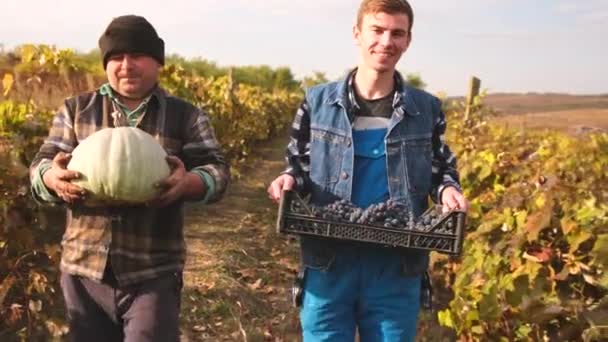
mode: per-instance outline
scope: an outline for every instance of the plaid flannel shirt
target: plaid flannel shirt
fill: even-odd
[[[71,206],[67,208],[67,223],[62,242],[63,249],[61,263],[62,271],[100,281],[109,262],[120,286],[155,278],[165,273],[183,270],[186,252],[183,234],[183,217],[182,200],[163,208],[151,208],[142,206],[89,208],[81,206]],[[158,86],[149,98],[146,111],[138,117],[135,126],[151,134],[169,154],[177,156],[184,162],[186,169],[199,174],[207,186],[207,193],[201,200],[205,202],[215,202],[221,198],[229,181],[229,170],[206,113],[185,101],[169,95]],[[30,166],[33,197],[39,201],[62,203],[58,197],[49,194],[48,189],[40,187],[43,172],[48,168],[53,157],[60,151],[69,153],[83,140],[100,129],[108,127],[128,126],[129,122],[124,112],[108,95],[98,89],[66,100],[54,118],[48,136]]]

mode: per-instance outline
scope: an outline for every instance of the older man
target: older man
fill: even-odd
[[[206,113],[185,101],[167,94],[158,84],[160,71],[164,62],[164,43],[152,25],[144,17],[130,15],[114,18],[100,37],[99,45],[108,82],[96,90],[67,99],[55,117],[49,135],[30,166],[33,196],[41,202],[68,203],[67,225],[62,243],[61,284],[66,304],[71,341],[179,341],[178,321],[185,252],[183,233],[182,203],[187,200],[209,203],[219,200],[227,187],[229,172]],[[87,195],[85,190],[69,182],[80,175],[66,169],[72,150],[90,135],[103,128],[119,126],[137,127],[151,134],[170,155],[167,160],[172,170],[170,176],[159,184],[160,194],[150,205],[91,208],[78,205]]]

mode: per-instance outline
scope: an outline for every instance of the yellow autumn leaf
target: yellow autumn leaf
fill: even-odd
[[[11,90],[14,83],[14,79],[12,74],[7,73],[7,74],[4,75],[2,82],[3,92],[3,96],[7,96],[7,95],[10,91]]]

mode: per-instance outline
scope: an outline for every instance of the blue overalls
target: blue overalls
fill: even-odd
[[[310,190],[312,204],[325,205],[339,199],[347,199],[362,207],[390,198],[406,204],[417,217],[428,207],[429,194],[436,197],[441,180],[432,177],[433,142],[435,125],[442,114],[439,100],[426,92],[406,86],[397,73],[399,87],[393,103],[393,113],[385,126],[365,131],[351,125],[348,88],[348,79],[313,87],[306,92],[306,100],[310,113]],[[416,321],[420,306],[421,276],[428,267],[428,252],[414,249],[392,249],[365,244],[308,237],[301,237],[302,264],[305,270],[301,316],[304,341],[352,341],[357,328],[362,342],[379,341],[413,341],[416,333]]]
[[[402,262],[398,253],[391,249],[360,244],[343,245],[330,270],[326,271],[311,269],[306,270],[301,320],[305,341],[354,341],[355,327],[358,327],[361,341],[414,341],[419,306],[421,277],[417,275],[407,276],[403,275]],[[354,122],[352,136],[354,148],[354,164],[351,202],[362,208],[388,200],[389,196],[386,165],[385,140],[389,120],[381,118],[359,118]]]

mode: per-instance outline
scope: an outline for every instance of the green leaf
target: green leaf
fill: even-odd
[[[561,225],[562,232],[565,234],[569,234],[572,231],[579,228],[576,222],[566,218],[563,218],[560,223]]]
[[[526,261],[523,268],[525,273],[529,276],[529,280],[531,284],[535,282],[538,275],[540,271],[543,267],[542,264],[534,262],[528,261]]]
[[[606,214],[604,211],[596,206],[596,198],[592,198],[585,201],[583,207],[579,209],[576,213],[576,219],[579,223],[584,225],[589,223],[593,220],[605,216]]]
[[[471,332],[475,333],[473,334],[482,335],[484,332],[484,330],[482,326],[480,325],[476,325],[471,327]]]
[[[513,284],[513,290],[505,292],[505,298],[510,306],[515,307],[520,305],[525,297],[529,291],[530,286],[529,285],[529,279],[527,273],[514,279]]]
[[[580,230],[579,229],[576,233],[572,233],[567,236],[567,240],[570,245],[570,246],[569,250],[571,254],[578,250],[579,246],[584,242],[593,237],[593,234],[590,233],[586,231]]]
[[[451,328],[455,328],[455,326],[452,317],[451,310],[447,309],[438,312],[438,320],[441,325],[447,327]]]
[[[547,202],[547,197],[545,193],[541,193],[535,200],[534,202],[537,208],[541,208],[546,206]]]
[[[506,189],[506,187],[502,184],[495,182],[493,186],[493,191],[498,194],[499,194],[503,193]]]
[[[479,320],[479,312],[476,310],[469,310],[466,315],[466,321],[469,322],[475,322]]]
[[[521,339],[526,339],[532,331],[532,329],[529,325],[525,324],[519,326],[516,332],[516,336]]]
[[[608,263],[608,234],[599,234],[596,239],[592,252],[591,250],[591,255],[594,257],[593,264],[600,266],[607,267]],[[608,269],[605,269],[605,272],[608,273]]]
[[[479,303],[479,315],[481,319],[485,321],[489,320],[493,320],[498,318],[500,314],[500,306],[498,300],[497,290],[496,286],[493,286],[487,290],[487,295],[483,296]]]
[[[482,165],[477,177],[478,177],[480,182],[484,180],[491,175],[492,175],[493,171],[492,166],[487,164],[483,164],[485,165]]]
[[[528,212],[526,211],[519,211],[515,214],[516,220],[517,228],[524,227],[525,223],[527,219]]]

